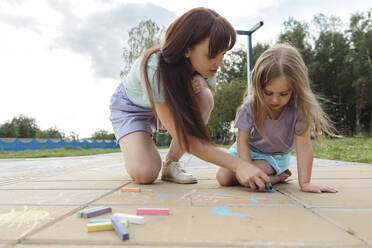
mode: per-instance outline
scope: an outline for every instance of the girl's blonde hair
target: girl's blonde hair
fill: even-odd
[[[296,133],[300,135],[307,131],[309,128],[312,129],[313,134],[318,141],[321,141],[322,135],[325,133],[334,137],[334,128],[329,119],[321,107],[310,87],[307,68],[300,54],[295,48],[288,44],[276,44],[265,52],[259,57],[251,74],[251,89],[248,96],[248,88],[245,94],[242,105],[238,109],[238,113],[246,103],[251,104],[253,113],[254,125],[257,130],[266,141],[268,139],[265,128],[265,122],[270,112],[270,108],[264,103],[264,88],[273,80],[280,76],[284,76],[289,81],[292,92],[291,100],[286,104],[293,105],[297,105],[299,117],[303,124],[301,131]]]

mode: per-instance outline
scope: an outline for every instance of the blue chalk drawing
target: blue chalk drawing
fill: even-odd
[[[212,212],[218,214],[228,216],[242,217],[246,217],[253,216],[250,214],[244,214],[235,212],[231,212],[227,209],[228,207],[228,206],[217,206],[212,209]]]
[[[250,197],[250,201],[254,203],[258,203],[259,202],[255,199],[254,194],[251,194]]]

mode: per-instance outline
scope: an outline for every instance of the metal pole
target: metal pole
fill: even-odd
[[[250,78],[251,64],[251,48],[250,50],[251,42],[251,35],[247,35],[247,40],[248,38],[247,43],[248,44],[247,51],[247,90],[248,96],[250,93],[250,88],[251,82]]]
[[[253,69],[253,58],[252,43],[252,33],[248,35],[249,51],[249,66],[251,72]]]
[[[264,24],[263,21],[260,21],[248,31],[242,30],[237,30],[237,34],[240,35],[248,35],[247,46],[247,88],[247,89],[249,95],[250,83],[250,73],[253,68],[253,61],[252,42],[252,34]]]

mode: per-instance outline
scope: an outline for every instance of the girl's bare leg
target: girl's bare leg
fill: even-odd
[[[272,185],[285,181],[291,174],[292,173],[288,170],[283,173],[279,175],[274,175],[275,173],[274,169],[270,166],[268,162],[264,160],[253,160],[252,163],[259,168],[269,176]],[[224,168],[220,168],[217,173],[216,176],[217,181],[219,182],[221,186],[230,186],[239,184],[238,180],[237,180],[234,172],[228,169]]]

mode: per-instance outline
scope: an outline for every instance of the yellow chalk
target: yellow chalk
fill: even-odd
[[[111,223],[112,222],[106,222],[102,223],[88,223],[87,226],[87,232],[105,231],[108,230],[114,230],[114,228]],[[128,227],[128,222],[124,220],[122,220],[123,225],[126,227]]]

